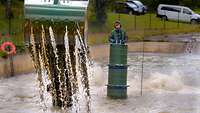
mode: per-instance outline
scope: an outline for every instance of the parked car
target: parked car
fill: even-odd
[[[159,17],[165,20],[173,20],[177,21],[190,22],[191,24],[195,24],[200,22],[200,15],[192,11],[190,8],[183,6],[170,5],[160,4],[157,9],[157,17]]]
[[[141,1],[135,0],[129,0],[125,1],[128,3],[132,3],[136,5],[138,8],[138,12],[141,14],[145,14],[146,13],[148,9],[147,6],[144,5]]]
[[[123,2],[115,2],[114,8],[114,12],[117,13],[133,14],[139,14],[138,9],[138,8],[135,4],[131,3]]]

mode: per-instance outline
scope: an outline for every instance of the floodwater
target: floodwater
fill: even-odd
[[[92,113],[200,113],[200,68],[200,56],[193,54],[156,54],[146,53],[144,59],[144,64],[143,69],[144,75],[143,92],[143,96],[140,95],[141,84],[142,62],[143,58],[140,53],[130,53],[128,57],[129,68],[128,73],[128,83],[130,86],[128,89],[128,99],[124,100],[113,100],[106,97],[106,89],[108,65],[107,59],[101,60],[93,63],[92,69],[90,69],[93,74],[89,77],[90,81],[91,101]],[[32,74],[22,75],[7,79],[0,79],[0,113],[41,113],[45,112],[50,113],[59,113],[64,111],[59,111],[51,106],[51,99],[47,100],[46,104],[47,108],[45,111],[43,103],[41,103],[39,95],[39,91],[37,79],[37,75],[33,73]]]

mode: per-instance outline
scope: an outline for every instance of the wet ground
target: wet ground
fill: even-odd
[[[164,35],[157,36],[145,37],[144,39],[145,41],[149,41],[164,42],[162,41],[167,42],[190,42],[195,40],[195,41],[199,42],[200,40],[200,34],[198,33],[190,33],[188,34],[182,34],[170,35],[166,35],[162,36]]]
[[[90,81],[92,100],[92,113],[200,113],[200,69],[199,71],[200,64],[200,56],[192,54],[145,54],[144,61],[144,83],[143,96],[140,95],[141,76],[142,58],[141,54],[134,53],[130,53],[128,60],[130,66],[128,76],[128,83],[130,86],[128,90],[128,100],[113,100],[106,97],[107,69],[107,59],[102,60],[95,62],[92,68],[93,75],[90,76]],[[37,82],[36,78],[36,74],[28,74],[6,79],[0,79],[0,113],[43,113],[44,108],[40,101]],[[46,104],[48,108],[46,112],[51,113],[60,113],[56,109],[51,107],[51,100],[49,99]],[[83,113],[84,109],[81,113]]]

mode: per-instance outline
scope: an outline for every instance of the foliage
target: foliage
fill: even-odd
[[[7,55],[7,53],[2,51],[0,51],[0,57],[6,57]]]
[[[91,20],[90,22],[93,24],[97,25],[101,25],[100,26],[105,24],[107,17],[107,9],[106,11],[107,7],[107,1],[105,0],[91,0],[90,3],[91,1],[90,6],[90,12],[89,16]]]
[[[13,38],[9,37],[2,37],[0,40],[0,45],[3,43],[8,41],[9,42],[13,42],[15,44],[18,42],[14,42]]]
[[[11,42],[15,45],[17,49],[17,53],[23,53],[21,52],[25,51],[25,47],[21,45],[18,45],[18,41],[14,40],[14,38],[10,37],[3,37],[1,38],[0,39],[0,45],[4,43],[5,42]]]
[[[7,38],[6,35],[7,34],[9,34],[9,22],[7,18],[5,18],[6,12],[5,13],[6,9],[5,8],[7,0],[0,0],[0,36],[0,44],[1,44],[6,41],[10,41],[14,43],[16,45],[17,49],[17,53],[24,51],[23,30],[23,26],[22,24],[24,19],[23,12],[23,0],[11,0],[11,8],[13,16],[13,18],[11,20],[11,27],[10,31],[11,29],[11,38]]]

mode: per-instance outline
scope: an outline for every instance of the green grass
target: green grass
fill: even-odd
[[[167,22],[162,21],[159,17],[158,19],[155,14],[147,14],[142,16],[138,16],[121,14],[120,16],[120,20],[124,29],[126,30],[129,38],[129,41],[141,41],[145,37],[157,35],[163,35],[176,34],[183,33],[200,32],[200,25],[192,25],[188,23],[180,23],[173,21],[165,21]],[[89,36],[88,40],[90,45],[97,44],[107,43],[108,38],[109,34],[113,28],[113,24],[118,18],[118,14],[110,13],[108,13],[108,18],[106,24],[102,27],[89,25]],[[136,26],[135,23],[135,17],[136,19]],[[151,21],[150,23],[150,19],[151,17]]]
[[[200,8],[196,9],[193,11],[199,14],[200,14]]]
[[[7,53],[2,51],[0,51],[0,57],[3,57],[7,55]]]
[[[177,22],[168,21],[164,23],[165,22],[160,20],[162,19],[157,18],[155,14],[151,14],[151,25],[150,22],[150,14],[148,14],[141,16],[136,16],[136,26],[135,23],[135,16],[133,15],[128,15],[122,14],[120,15],[121,19],[121,22],[123,27],[127,32],[129,39],[129,41],[141,41],[145,37],[157,35],[161,35],[176,34],[183,33],[200,32],[200,26],[198,25],[193,25],[186,23],[182,23],[178,24]],[[105,25],[101,27],[102,26],[94,26],[90,25],[89,28],[89,35],[88,40],[90,45],[97,44],[107,43],[108,37],[110,33],[113,28],[113,23],[118,19],[118,15],[113,13],[108,13],[108,18]],[[23,7],[23,2],[15,3],[18,4],[13,6],[15,7],[12,7],[12,12],[13,10],[15,19],[12,19],[11,26],[11,31],[16,35],[13,35],[13,41],[18,45],[16,46],[21,46],[24,44],[24,40],[23,35],[24,35],[23,30],[23,10],[22,5]],[[0,4],[0,33],[2,33],[7,34],[9,26],[8,25],[8,21],[5,17],[5,11],[4,7]],[[200,9],[196,9],[195,11],[200,13]]]
[[[13,6],[12,5],[12,10],[14,15],[14,19],[11,20],[11,35],[12,33],[11,37],[13,42],[18,46],[23,46],[23,41],[24,43],[23,38],[24,40],[23,35],[23,19],[24,21],[23,16],[23,7],[22,9],[23,4],[24,3],[20,2],[18,3]],[[3,34],[8,34],[9,32],[9,20],[5,18],[5,11],[4,6],[0,5],[0,33]]]

